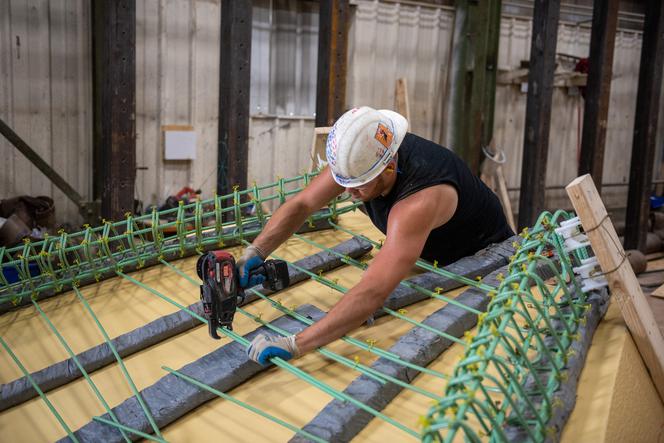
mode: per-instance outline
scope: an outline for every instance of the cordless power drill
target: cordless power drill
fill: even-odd
[[[239,283],[239,272],[234,257],[226,251],[211,251],[200,257],[197,263],[197,272],[202,281],[200,288],[205,316],[209,324],[209,335],[215,339],[220,339],[216,331],[219,326],[232,330],[232,324],[237,305],[242,303],[245,298],[245,294]],[[289,285],[289,277],[287,263],[281,260],[266,260],[262,265],[249,271],[248,282],[254,275],[263,275],[265,279],[262,284],[264,288],[273,291],[281,290]]]

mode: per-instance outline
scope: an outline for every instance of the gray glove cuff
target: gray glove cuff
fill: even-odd
[[[258,255],[261,259],[265,260],[267,257],[267,255],[263,249],[259,247],[252,244],[246,248],[243,257],[249,258],[254,255]]]

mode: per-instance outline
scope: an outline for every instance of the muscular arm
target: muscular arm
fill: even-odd
[[[334,181],[327,166],[307,187],[276,210],[258,237],[252,242],[268,255],[293,234],[304,222],[307,217],[322,207],[333,198],[342,193],[344,189]]]
[[[457,194],[455,189],[448,185],[438,185],[418,192],[397,203],[390,212],[386,242],[364,274],[360,282],[345,294],[342,298],[323,319],[299,333],[295,341],[301,353],[305,353],[341,337],[350,331],[358,327],[383,304],[387,297],[407,274],[418,258],[431,230],[449,221],[457,207]]]

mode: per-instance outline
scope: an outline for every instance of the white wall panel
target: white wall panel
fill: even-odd
[[[85,0],[26,0],[10,1],[0,1],[0,115],[15,131],[85,198],[89,198],[91,193],[92,124],[91,117],[91,52],[89,28],[90,2]],[[77,207],[19,152],[1,136],[0,138],[0,198],[26,194],[51,196],[55,199],[57,221],[79,221]]]
[[[453,13],[448,9],[371,1],[355,1],[356,7],[349,34],[349,53],[347,87],[347,103],[349,107],[367,105],[378,108],[394,108],[396,79],[403,77],[407,78],[411,117],[411,131],[425,137],[435,139],[439,137],[445,78],[447,74],[447,64],[453,27]]]

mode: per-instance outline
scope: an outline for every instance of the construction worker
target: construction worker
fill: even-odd
[[[407,132],[409,124],[404,117],[392,111],[362,107],[349,110],[337,120],[328,136],[326,150],[328,165],[308,186],[276,211],[252,245],[247,247],[238,263],[240,270],[240,285],[246,287],[261,283],[261,276],[248,278],[248,270],[260,266],[265,258],[296,231],[311,214],[345,191],[355,199],[362,200],[372,221],[386,236],[384,244],[363,275],[361,281],[346,293],[324,318],[295,335],[289,337],[260,335],[253,340],[248,349],[249,357],[265,366],[274,355],[289,360],[327,344],[360,326],[379,308],[419,258],[445,265],[513,235],[496,196],[453,152],[432,142]]]

